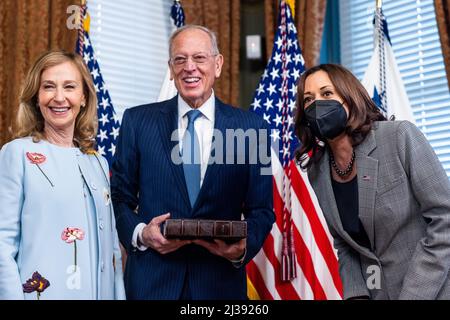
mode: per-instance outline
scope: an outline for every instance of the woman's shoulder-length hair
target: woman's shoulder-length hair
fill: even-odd
[[[323,71],[327,73],[335,89],[335,93],[340,96],[348,108],[349,112],[348,120],[345,132],[351,139],[353,147],[359,145],[371,130],[374,121],[379,121],[386,120],[376,105],[369,96],[366,90],[357,78],[347,69],[341,65],[333,64],[322,64],[311,68],[304,72],[299,80],[297,100],[297,112],[295,122],[295,132],[301,143],[301,147],[296,151],[296,158],[302,168],[305,169],[317,162],[322,158],[326,142],[320,142],[313,134],[307,124],[304,109],[305,105],[304,103],[305,83],[307,78],[311,75],[319,71]],[[303,161],[309,153],[311,161]]]
[[[67,62],[71,62],[80,73],[83,86],[83,91],[86,102],[85,107],[80,108],[80,111],[75,121],[74,136],[74,142],[80,149],[84,153],[94,148],[98,125],[97,114],[97,101],[96,92],[92,78],[82,58],[77,54],[59,50],[45,52],[39,57],[31,67],[24,81],[19,99],[20,103],[13,134],[14,138],[18,138],[31,136],[34,142],[37,142],[44,138],[44,119],[38,105],[38,97],[42,73],[49,68]]]

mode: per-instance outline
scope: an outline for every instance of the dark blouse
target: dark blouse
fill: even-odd
[[[370,242],[362,224],[359,218],[358,184],[356,175],[351,181],[342,183],[332,180],[332,186],[336,202],[343,228],[359,245],[370,248]]]

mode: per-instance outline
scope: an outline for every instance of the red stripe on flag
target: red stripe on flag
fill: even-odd
[[[263,247],[263,249],[268,259],[271,263],[274,269],[275,277],[275,285],[279,295],[284,300],[297,300],[301,299],[295,289],[290,282],[283,282],[281,279],[281,265],[280,261],[281,257],[276,258],[275,252],[274,241],[272,232],[267,237]],[[276,183],[273,178],[273,196],[274,210],[276,219],[276,223],[281,234],[283,229],[282,227],[283,221],[282,223],[284,205],[283,201],[281,197]],[[279,240],[282,242],[282,239]]]
[[[310,252],[299,232],[297,228],[294,223],[294,236],[295,250],[298,262],[301,268],[306,279],[310,285],[314,295],[315,299],[326,299],[326,296],[322,287],[316,275],[314,268],[314,263],[311,256]],[[276,186],[274,192],[274,204],[279,202],[283,203],[281,198],[277,192],[275,192]],[[281,231],[282,223],[282,218],[278,219],[278,215],[281,215],[281,212],[276,214],[277,216],[276,222]],[[293,177],[292,180],[296,180]],[[276,204],[275,207],[276,210]]]
[[[249,278],[254,287],[258,294],[261,300],[274,300],[273,296],[267,288],[258,268],[254,261],[253,260],[248,263],[247,268],[247,275]]]
[[[297,260],[300,265],[307,280],[310,285],[314,295],[314,300],[325,300],[327,299],[326,295],[318,278],[315,271],[314,266],[314,262],[311,256],[310,252],[297,228],[294,228],[294,237],[296,254]]]
[[[310,253],[297,228],[294,223],[294,232],[295,252],[297,256],[297,260],[301,268],[306,279],[310,285],[316,299],[326,299],[326,296],[314,270],[314,264]],[[279,194],[278,189],[274,191],[274,199],[275,209],[277,204],[282,207],[283,202]],[[277,212],[277,218],[276,222],[281,231],[282,222],[281,217],[281,212]],[[278,219],[279,214],[281,219]]]
[[[275,277],[275,286],[278,293],[282,300],[299,300],[300,297],[293,286],[291,282],[283,282],[281,279],[281,264],[277,258],[274,251],[274,240],[272,234],[269,234],[264,244],[263,248],[266,255],[268,259],[272,265],[274,269]]]
[[[293,161],[290,164],[291,168],[292,186],[303,208],[311,226],[314,237],[318,247],[322,254],[333,279],[333,282],[336,288],[341,295],[343,291],[342,284],[339,274],[338,261],[336,257],[331,244],[321,222],[318,217],[312,200],[309,195],[309,191],[304,182],[303,179]]]

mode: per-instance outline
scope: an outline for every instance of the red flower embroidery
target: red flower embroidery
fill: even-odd
[[[28,159],[30,160],[32,164],[41,164],[45,162],[46,161],[46,157],[43,155],[39,153],[35,153],[27,152],[26,154]]]

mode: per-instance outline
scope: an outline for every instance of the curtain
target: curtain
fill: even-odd
[[[239,99],[239,61],[240,39],[240,0],[184,0],[182,3],[186,18],[186,24],[192,24],[203,25],[216,33],[220,53],[224,56],[224,63],[221,76],[216,81],[214,88],[216,96],[226,103],[237,106]]]
[[[434,0],[435,9],[436,13],[436,17],[440,38],[443,55],[444,62],[446,70],[447,78],[449,87],[450,89],[450,0]]]
[[[56,48],[74,51],[77,34],[76,30],[69,30],[65,24],[71,14],[66,12],[69,5],[79,4],[81,0],[1,0],[0,5],[0,122],[0,147],[11,139],[11,127],[18,109],[18,98],[23,80],[28,70],[36,58],[45,51]]]
[[[294,17],[299,37],[299,41],[305,61],[306,67],[311,67],[317,64],[319,60],[325,17],[327,0],[295,0],[295,17]],[[266,47],[268,55],[270,55],[274,41],[274,34],[278,21],[277,21],[279,6],[279,1],[269,0],[265,0],[265,14],[266,36]]]

